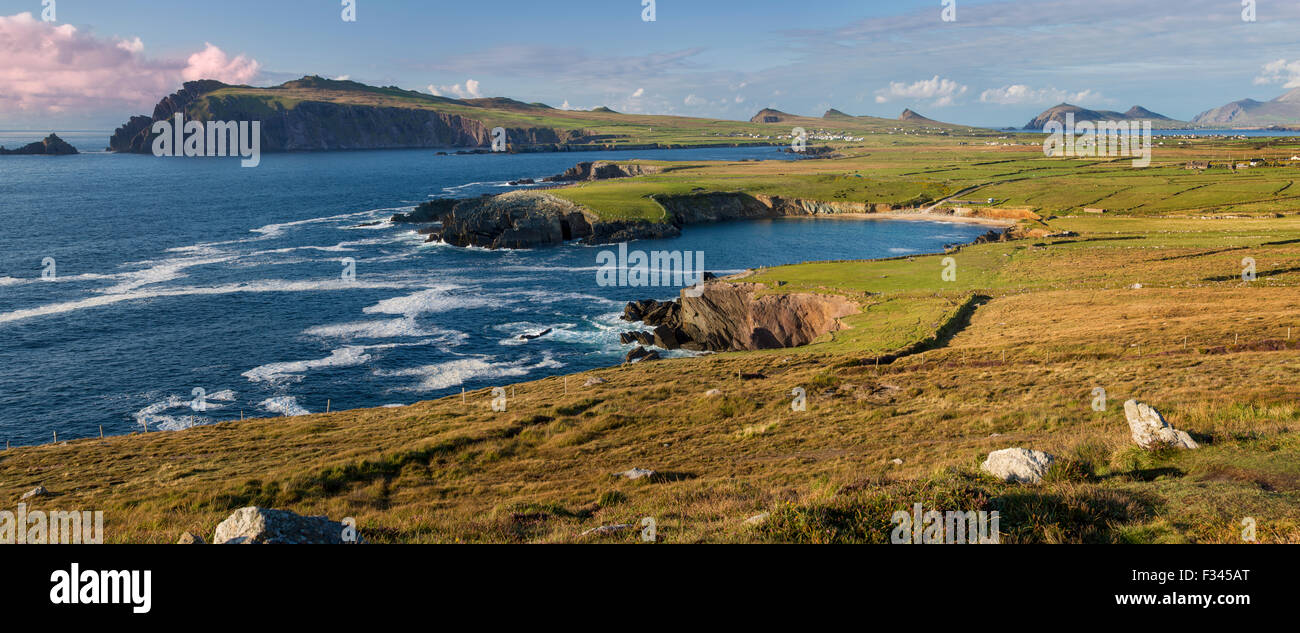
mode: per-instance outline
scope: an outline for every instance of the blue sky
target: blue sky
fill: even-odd
[[[1241,0],[956,0],[956,22],[942,21],[942,0],[846,1],[656,0],[656,22],[642,21],[642,0],[480,0],[474,1],[357,0],[357,22],[342,21],[340,0],[224,0],[203,2],[127,0],[56,0],[56,23],[39,23],[43,0],[0,0],[0,51],[9,52],[9,69],[0,68],[0,129],[65,126],[85,129],[115,126],[179,86],[184,74],[213,68],[264,86],[310,73],[454,95],[505,96],[583,109],[604,105],[623,111],[744,119],[765,106],[815,116],[832,107],[851,113],[894,117],[906,107],[937,119],[980,125],[1021,125],[1045,108],[1065,100],[1092,108],[1124,110],[1135,104],[1181,119],[1246,96],[1267,100],[1300,85],[1300,1],[1257,0],[1256,22],[1243,22]],[[53,50],[34,58],[42,30],[71,24]],[[30,12],[38,22],[19,22],[13,15]],[[209,45],[217,50],[200,60],[191,57]]]

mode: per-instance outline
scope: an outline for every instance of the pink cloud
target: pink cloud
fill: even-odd
[[[29,12],[0,17],[0,91],[0,114],[85,113],[115,110],[124,115],[148,112],[160,98],[178,89],[183,81],[202,77],[247,84],[258,72],[261,64],[242,55],[231,59],[217,47],[207,44],[204,50],[189,57],[188,61],[151,59],[143,55],[144,44],[140,39],[102,38],[67,24],[58,25],[37,20]]]
[[[209,43],[205,43],[205,49],[188,57],[188,64],[181,74],[186,81],[205,79],[212,79],[232,84],[247,84],[260,72],[260,63],[241,55],[232,59],[219,48]]]

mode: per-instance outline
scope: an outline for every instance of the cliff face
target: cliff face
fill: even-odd
[[[837,295],[801,294],[757,294],[766,287],[759,283],[707,282],[697,297],[684,292],[677,301],[666,303],[647,301],[632,303],[625,309],[625,320],[640,320],[654,331],[624,334],[623,341],[655,345],[668,349],[684,348],[694,350],[733,351],[786,348],[807,345],[819,337],[842,328],[839,319],[858,312],[860,307],[855,303]]]
[[[441,222],[441,227],[427,231],[429,241],[442,241],[453,246],[475,246],[493,249],[516,249],[559,244],[575,239],[587,244],[603,244],[655,238],[674,237],[681,233],[673,224],[638,221],[601,221],[573,202],[536,191],[517,191],[501,195],[457,201],[439,200],[423,204],[412,213],[393,217],[398,222]]]
[[[658,174],[664,171],[663,167],[655,165],[647,165],[634,163],[622,164],[605,161],[595,161],[593,162],[582,162],[558,175],[544,179],[548,182],[567,182],[590,181]]]
[[[156,121],[172,119],[175,113],[186,111],[189,106],[204,95],[227,86],[223,83],[211,79],[184,83],[182,89],[164,98],[156,105],[152,116],[133,116],[125,124],[118,128],[110,138],[109,149],[115,152],[130,153],[150,153],[151,124]]]
[[[491,144],[491,128],[481,121],[455,114],[422,109],[344,104],[322,101],[304,101],[291,108],[259,100],[207,95],[226,86],[218,81],[187,82],[182,89],[162,100],[155,108],[152,117],[136,116],[115,131],[108,144],[114,152],[151,153],[152,122],[172,119],[177,112],[185,113],[186,120],[261,121],[262,152],[421,148],[482,147]],[[562,131],[543,127],[505,128],[509,145],[552,145],[565,143],[584,134],[582,130]]]
[[[813,200],[793,199],[760,194],[754,195],[738,193],[708,193],[676,196],[656,196],[655,200],[667,210],[674,223],[681,225],[716,222],[729,220],[856,213],[875,213],[894,211],[891,205],[856,202],[826,202]]]

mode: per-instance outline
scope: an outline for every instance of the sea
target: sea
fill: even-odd
[[[618,337],[633,326],[618,319],[628,300],[674,298],[679,289],[601,286],[597,276],[600,247],[570,245],[501,252],[428,243],[409,226],[391,224],[388,218],[433,197],[470,197],[513,190],[510,181],[554,175],[581,161],[606,159],[705,160],[796,160],[772,147],[531,154],[467,155],[420,150],[266,154],[257,168],[241,168],[237,158],[164,158],[106,153],[108,131],[60,133],[84,153],[67,157],[0,156],[0,440],[16,446],[135,432],[164,432],[247,417],[293,416],[330,410],[400,406],[461,392],[620,364],[629,349]],[[688,226],[679,238],[634,243],[631,249],[703,252],[706,270],[719,274],[804,261],[885,257],[935,252],[986,233],[987,227],[935,222],[791,218]],[[43,138],[46,132],[0,132],[0,144],[15,147]]]

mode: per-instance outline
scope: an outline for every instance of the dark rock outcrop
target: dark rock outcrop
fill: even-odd
[[[520,191],[495,196],[459,201],[450,212],[442,216],[442,230],[438,237],[445,243],[457,246],[476,246],[494,249],[505,248],[529,248],[542,245],[552,245],[592,235],[591,221],[579,206],[566,200],[536,192]]]
[[[607,244],[634,240],[673,237],[680,235],[680,229],[672,224],[629,220],[601,222],[575,203],[542,192],[532,191],[518,191],[499,195],[451,202],[439,200],[437,209],[421,211],[417,216],[422,219],[436,216],[442,224],[441,230],[430,232],[429,241],[441,241],[454,246],[475,246],[494,249],[505,248],[527,248],[559,244],[573,239],[588,244]]]
[[[156,121],[169,120],[178,112],[186,113],[191,104],[207,94],[228,86],[214,79],[185,82],[180,90],[164,98],[156,105],[152,116],[133,116],[110,137],[109,146],[110,151],[125,153],[151,153],[152,123]]]
[[[625,364],[632,364],[649,361],[660,360],[662,356],[656,351],[647,350],[643,347],[639,346],[629,352],[625,358]]]
[[[52,133],[42,141],[34,142],[14,150],[9,150],[0,145],[0,155],[73,155],[79,153],[77,149]]]
[[[412,212],[396,214],[391,217],[391,222],[400,224],[407,223],[428,223],[441,221],[442,216],[452,211],[459,200],[438,198],[420,204]]]
[[[561,174],[543,179],[546,182],[571,182],[603,180],[657,174],[663,172],[663,167],[656,165],[647,165],[635,163],[620,163],[605,161],[595,161],[593,162],[581,162]]]

